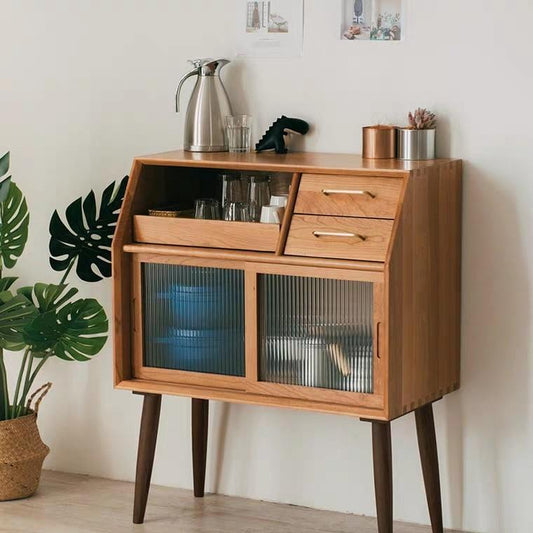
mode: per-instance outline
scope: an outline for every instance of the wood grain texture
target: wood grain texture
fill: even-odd
[[[456,161],[414,172],[407,184],[386,270],[388,307],[389,391],[389,415],[391,419],[437,399],[459,387],[460,373],[460,299],[461,277],[461,161]]]
[[[211,386],[199,386],[175,383],[170,383],[160,380],[152,380],[130,379],[117,384],[116,389],[135,391],[141,393],[148,393],[190,397],[254,405],[258,405],[315,411],[325,413],[344,415],[372,420],[387,420],[384,409],[365,407],[358,403],[327,403],[303,398],[275,396],[270,394],[251,393]],[[358,393],[343,393],[339,391],[330,391],[340,395],[358,395]]]
[[[292,177],[287,204],[284,215],[283,221],[281,226],[280,235],[276,251],[276,255],[280,256],[283,255],[294,209],[300,185],[301,175],[296,172]]]
[[[280,227],[276,224],[268,224],[211,220],[202,220],[182,218],[172,218],[136,215],[134,219],[134,238],[136,242],[140,242],[169,245],[193,246],[229,249],[274,252],[277,247],[280,234]]]
[[[135,487],[135,493],[133,519],[133,524],[142,524],[144,519],[152,472],[157,438],[160,415],[161,401],[161,395],[155,394],[144,394],[138,450]]]
[[[144,392],[168,393],[249,403],[293,407],[384,420],[392,419],[459,387],[460,210],[461,162],[447,160],[413,163],[383,161],[363,162],[358,167],[353,156],[301,154],[289,159],[279,159],[271,156],[235,159],[223,154],[212,154],[192,161],[187,154],[168,163],[167,155],[139,159],[135,162],[113,248],[115,299],[115,381],[120,388],[131,388],[135,384]],[[141,291],[138,263],[142,261],[245,269],[247,275],[256,276],[262,272],[366,281],[373,281],[375,302],[374,330],[376,399],[369,402],[354,396],[341,400],[328,394],[319,397],[322,391],[270,390],[271,397],[261,387],[253,370],[257,365],[257,324],[247,323],[247,368],[252,369],[245,379],[142,367]],[[394,220],[367,218],[303,215],[328,222],[318,230],[339,230],[356,223],[370,229],[385,223],[387,230],[378,256],[347,255],[334,241],[342,237],[313,237],[321,246],[295,244],[300,255],[280,255],[280,232],[277,228],[276,244],[267,252],[238,250],[234,245],[219,249],[191,246],[133,243],[133,220],[166,194],[178,192],[182,176],[193,183],[206,167],[210,173],[223,168],[275,171],[279,164],[296,179],[300,172],[351,182],[355,177],[366,182],[376,179],[385,189],[388,183],[397,191],[397,184],[402,183]],[[249,277],[247,308],[253,310],[257,303]],[[287,253],[290,249],[291,232],[302,215],[295,215],[288,234]],[[304,167],[313,161],[322,165],[313,169]],[[355,164],[350,168],[344,166],[348,160]],[[132,330],[135,346],[131,346]]]
[[[376,261],[385,261],[394,222],[389,220],[308,215],[293,215],[285,251],[286,255],[299,255],[303,256]]]
[[[272,254],[265,253],[228,250],[218,250],[202,248],[141,244],[130,244],[124,246],[124,252],[130,254],[151,254],[155,256],[214,259],[252,262],[260,264],[275,264],[281,266],[302,266],[317,267],[334,271],[338,269],[349,269],[360,272],[369,273],[383,273],[385,269],[383,262],[355,261],[320,258],[313,258],[293,256],[276,256]]]
[[[257,382],[258,378],[258,346],[259,342],[258,337],[258,324],[259,320],[258,311],[258,301],[257,272],[247,268],[245,272],[245,363],[246,389],[250,382]]]
[[[334,533],[352,533],[375,533],[377,529],[375,517],[358,516],[289,505],[211,494],[203,501],[194,501],[190,490],[172,488],[154,485],[150,488],[152,505],[147,510],[145,526],[138,528],[130,524],[130,502],[133,489],[133,483],[44,470],[42,475],[40,489],[32,498],[2,503],[1,510],[2,521],[0,531],[7,533],[129,533],[136,531],[147,533],[295,533]],[[431,533],[430,527],[398,522],[394,524],[394,533]]]
[[[191,420],[193,472],[194,497],[203,497],[205,492],[206,461],[207,455],[208,429],[209,407],[209,400],[191,398]]]
[[[305,386],[301,386],[266,382],[258,382],[256,383],[248,383],[246,390],[249,393],[275,396],[280,398],[289,399],[299,399],[339,405],[358,406],[378,410],[383,408],[383,397],[377,394],[368,394],[335,390]]]
[[[393,493],[392,460],[391,429],[390,423],[372,422],[372,434],[374,477],[376,505],[378,526],[378,533],[393,533]]]
[[[403,180],[378,177],[367,177],[303,174],[301,181],[294,213],[303,214],[333,215],[342,216],[380,218],[393,219],[396,213]]]
[[[419,449],[428,506],[432,527],[433,533],[443,533],[443,523],[439,468],[435,428],[432,404],[428,404],[415,410],[415,416]]]
[[[123,253],[123,247],[132,242],[132,216],[133,202],[138,186],[142,165],[138,162],[134,162],[131,171],[120,215],[116,227],[112,245],[113,303],[113,321],[114,385],[132,376],[131,361],[131,274],[131,258]]]
[[[331,174],[362,175],[394,177],[404,177],[411,171],[441,164],[450,160],[444,159],[424,161],[379,160],[363,159],[360,155],[305,152],[291,152],[287,154],[277,154],[269,152],[237,154],[233,153],[192,153],[179,150],[138,157],[137,161],[144,164],[195,168],[249,170],[260,170],[270,172],[286,172]]]
[[[362,271],[357,269],[338,268],[334,269],[317,266],[305,266],[278,264],[247,262],[245,265],[245,271],[261,274],[269,274],[306,277],[312,277],[326,279],[337,279],[367,282],[380,283],[384,282],[384,277],[383,273]]]

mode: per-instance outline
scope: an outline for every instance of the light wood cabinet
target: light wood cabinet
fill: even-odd
[[[417,425],[434,531],[439,531],[440,499],[431,403],[459,387],[460,351],[461,161],[451,160],[412,162],[363,160],[357,156],[326,154],[195,154],[173,152],[135,159],[113,245],[115,387],[146,395],[138,462],[135,521],[142,521],[150,477],[161,394],[193,397],[193,427],[195,494],[202,495],[209,399],[285,407],[348,415],[372,421],[380,531],[388,531],[392,501],[390,486],[390,421],[413,410],[417,412]],[[280,225],[147,217],[148,208],[177,202],[189,209],[195,198],[220,196],[219,174],[229,171],[272,174],[274,181],[290,183],[289,203]]]

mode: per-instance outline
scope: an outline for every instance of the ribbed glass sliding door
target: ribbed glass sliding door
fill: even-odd
[[[244,272],[238,270],[145,263],[142,270],[143,308],[144,365],[150,367],[237,376],[244,376]]]
[[[260,299],[259,303],[260,327],[260,358],[259,371],[261,381],[366,393],[373,393],[373,283],[364,282],[264,274],[259,277]]]

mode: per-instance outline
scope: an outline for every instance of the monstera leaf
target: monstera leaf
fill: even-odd
[[[12,182],[10,176],[0,183],[0,254],[3,265],[8,268],[12,268],[24,250],[28,235],[29,215],[25,198],[19,188]],[[9,169],[9,151],[0,160],[0,176],[6,174]]]
[[[69,301],[77,293],[77,289],[69,288],[65,285],[48,285],[40,283],[32,287],[26,287],[19,290],[19,294],[27,299],[31,298],[39,314],[24,327],[24,339],[36,354],[47,352],[65,360],[87,361],[101,350],[107,340],[108,322],[104,309],[95,299],[79,299],[75,301]]]
[[[8,151],[7,153],[3,155],[0,159],[0,177],[4,176],[8,171],[9,170],[10,160],[10,154]]]
[[[115,183],[110,184],[103,192],[98,215],[95,195],[92,190],[84,200],[80,197],[66,208],[66,225],[61,219],[57,211],[54,211],[49,227],[51,236],[49,247],[51,256],[50,263],[53,269],[57,271],[64,271],[71,268],[73,262],[77,261],[76,268],[77,275],[84,281],[95,282],[111,275],[111,244],[126,188],[128,178],[126,175],[115,190]]]
[[[14,295],[4,287],[15,281],[15,278],[3,278],[0,282],[2,286],[2,292],[0,292],[0,347],[14,351],[20,350],[26,346],[24,338],[24,330],[38,314],[37,310],[31,301],[21,294]],[[5,280],[13,280],[7,282]]]

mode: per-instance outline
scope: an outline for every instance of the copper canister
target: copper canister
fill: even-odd
[[[363,158],[376,159],[392,159],[396,157],[396,129],[394,126],[382,125],[378,125],[372,126],[363,127]]]

